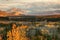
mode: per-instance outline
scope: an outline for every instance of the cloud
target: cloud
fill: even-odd
[[[50,0],[0,0],[1,3],[6,2],[7,3],[11,2],[9,3],[18,2],[59,2],[60,0],[52,0],[54,1]]]
[[[26,11],[27,14],[32,13],[32,14],[36,12],[38,13],[39,12],[52,11],[56,10],[60,10],[60,5],[59,0],[52,0],[54,1],[50,0],[17,0],[19,1],[15,0],[7,0],[9,1],[3,0],[5,1],[0,0],[0,9],[3,10],[8,10],[9,8],[13,8],[14,7],[19,8]]]

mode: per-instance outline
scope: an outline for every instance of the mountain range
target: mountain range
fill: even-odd
[[[53,17],[58,18],[60,17],[60,10],[50,11],[41,12],[39,13],[37,12],[31,15],[26,15],[24,14],[24,10],[22,10],[17,8],[13,8],[7,11],[4,11],[0,10],[0,17],[4,17],[11,16],[28,16],[26,17],[31,16],[44,17],[48,17],[46,18],[50,17],[48,18],[52,17],[51,18]]]

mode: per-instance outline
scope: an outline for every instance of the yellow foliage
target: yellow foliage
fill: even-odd
[[[13,40],[11,39],[16,40],[28,40],[28,37],[27,39],[25,30],[21,30],[27,28],[27,26],[22,26],[16,27],[15,23],[14,25],[13,23],[12,30],[12,31],[7,32],[7,36],[8,36],[10,37],[6,40]]]

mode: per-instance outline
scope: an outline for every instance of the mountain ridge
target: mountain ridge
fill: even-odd
[[[4,17],[11,16],[28,16],[26,17],[30,16],[43,17],[49,18],[47,17],[51,18],[49,17],[53,18],[51,17],[59,18],[60,16],[60,10],[50,11],[44,12],[40,12],[34,13],[35,15],[32,14],[31,16],[30,14],[28,15],[22,14],[25,12],[23,10],[14,8],[12,9],[8,11],[4,11],[0,10],[0,17]],[[12,12],[10,11],[12,10]]]

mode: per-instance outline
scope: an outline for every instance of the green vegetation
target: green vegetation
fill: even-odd
[[[60,22],[51,22],[55,24],[52,24],[52,25],[55,25],[52,28],[49,28],[48,26],[45,26],[48,23],[48,25],[50,25],[49,22],[46,22],[46,24],[43,23],[43,24],[39,22],[37,23],[36,22],[32,22],[30,25],[27,23],[27,24],[24,24],[22,23],[22,24],[20,24],[19,23],[17,24],[17,23],[15,23],[19,28],[21,25],[25,25],[29,27],[25,29],[22,29],[22,32],[24,30],[26,31],[26,34],[25,34],[27,38],[29,38],[30,40],[41,40],[42,39],[42,40],[51,40],[54,39],[54,40],[60,40],[59,34],[60,35]],[[13,23],[10,24],[0,24],[0,29],[2,27],[4,30],[0,31],[0,34],[3,34],[3,38],[5,40],[7,39],[7,36],[6,37],[8,31],[11,31],[12,30],[12,25]],[[37,24],[40,24],[40,25],[36,26]],[[57,27],[57,26],[59,26]],[[42,30],[44,30],[42,31]],[[42,25],[41,25],[42,24]],[[21,30],[20,30],[21,31]],[[52,31],[51,31],[52,30]]]

